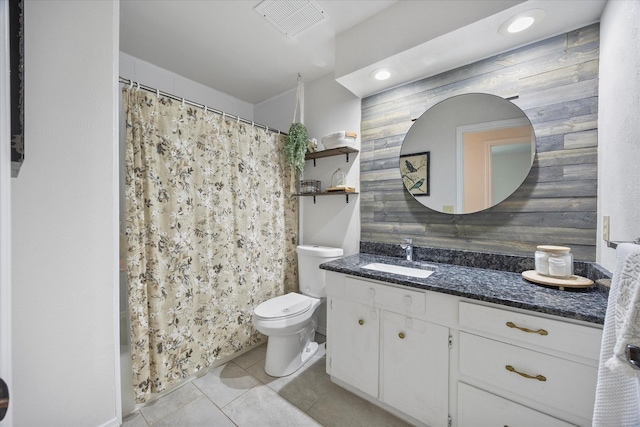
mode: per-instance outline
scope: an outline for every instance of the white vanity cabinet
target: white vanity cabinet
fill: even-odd
[[[407,287],[327,271],[326,281],[328,301],[327,370],[334,382],[388,410],[415,425],[436,427],[531,426],[567,427],[591,425],[603,326],[446,294]]]
[[[476,426],[491,425],[522,425],[569,425],[560,419],[575,425],[590,426],[595,396],[599,353],[602,329],[513,311],[460,301],[459,312],[459,365],[458,404],[459,426],[466,425],[471,416]],[[480,394],[484,410],[480,411],[475,400]],[[525,417],[529,424],[523,424],[520,417]]]
[[[391,286],[333,273],[327,276],[328,314],[327,357],[327,369],[333,380],[355,391],[364,392],[372,400],[413,423],[431,426],[448,426],[449,345],[449,328],[428,321],[426,292]]]

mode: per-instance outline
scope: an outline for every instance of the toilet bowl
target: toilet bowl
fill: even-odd
[[[311,245],[313,246],[298,246],[298,272],[301,293],[293,292],[267,300],[256,307],[253,314],[252,321],[257,330],[268,337],[267,350],[265,364],[265,371],[269,376],[280,377],[290,375],[298,369],[305,363],[317,352],[318,344],[314,341],[318,320],[317,309],[326,298],[325,287],[325,271],[318,268],[320,264],[341,257],[343,253],[342,249]]]

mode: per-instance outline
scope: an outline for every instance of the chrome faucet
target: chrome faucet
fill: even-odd
[[[409,262],[413,260],[413,250],[412,239],[410,238],[402,238],[400,244],[401,248],[405,250],[406,252],[406,258]]]

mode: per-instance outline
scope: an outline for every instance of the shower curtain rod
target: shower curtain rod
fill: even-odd
[[[200,104],[172,94],[132,81],[134,80],[119,77],[119,82],[126,85],[147,91],[155,93],[159,96],[170,98],[194,106],[205,109],[205,111],[211,112],[233,120],[236,120],[243,123],[252,125],[254,127],[265,129],[265,131],[281,134],[286,136],[288,134],[277,129],[269,128],[268,126],[256,123],[250,120],[215,109],[209,107],[203,104]]]

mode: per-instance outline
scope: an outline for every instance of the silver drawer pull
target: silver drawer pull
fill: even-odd
[[[547,331],[543,329],[534,330],[522,327],[520,327],[509,321],[510,322],[506,322],[506,326],[510,328],[515,328],[524,332],[529,333],[535,333],[544,336],[548,335]]]
[[[508,371],[513,372],[525,378],[530,379],[535,379],[544,382],[547,380],[545,376],[541,375],[538,375],[534,376],[521,372],[517,371],[515,368],[510,365],[506,365],[505,367]]]

